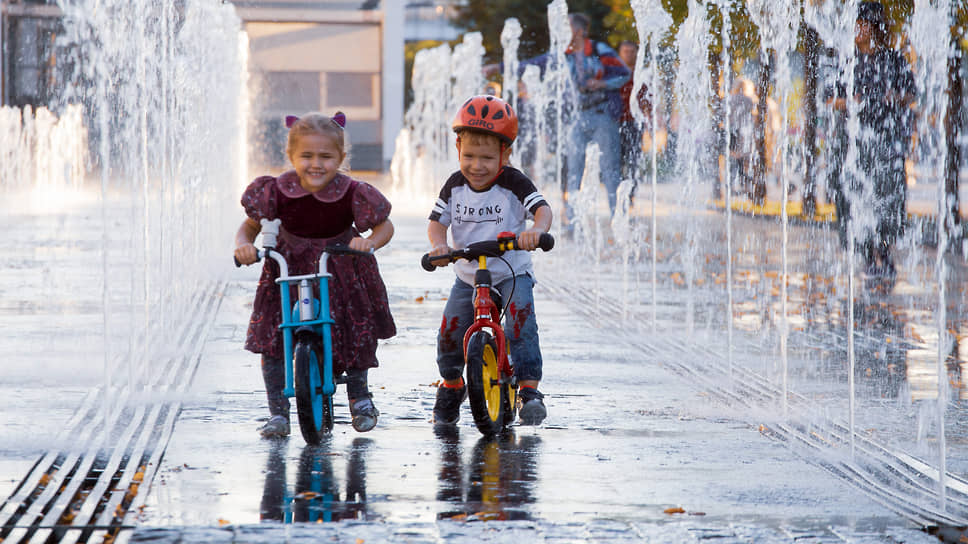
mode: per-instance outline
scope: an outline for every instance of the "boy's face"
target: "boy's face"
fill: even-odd
[[[479,191],[490,187],[501,168],[505,164],[511,149],[506,149],[502,157],[500,141],[495,138],[465,137],[460,140],[459,163],[461,172],[469,182],[472,189]]]

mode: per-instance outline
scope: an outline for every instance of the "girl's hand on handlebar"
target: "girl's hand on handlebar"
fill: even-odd
[[[257,249],[253,243],[247,243],[249,244],[244,244],[237,247],[234,252],[234,256],[237,262],[244,265],[250,265],[258,261],[258,256]]]
[[[376,250],[376,245],[370,240],[366,238],[360,237],[356,237],[351,239],[348,245],[351,249],[362,252],[371,253]]]
[[[516,241],[519,248],[524,250],[533,251],[538,248],[540,237],[544,232],[543,230],[536,228],[532,228],[519,233]]]

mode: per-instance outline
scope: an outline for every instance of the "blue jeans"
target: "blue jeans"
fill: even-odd
[[[605,185],[608,195],[609,209],[614,212],[616,201],[616,196],[621,174],[621,163],[620,158],[621,144],[619,130],[619,123],[606,112],[585,111],[581,115],[571,134],[570,143],[572,147],[567,156],[567,189],[570,196],[574,197],[580,188],[585,166],[586,145],[591,142],[597,142],[601,151],[600,164],[601,182]],[[566,215],[569,220],[573,218],[573,208],[566,203]]]
[[[539,346],[538,331],[534,309],[533,292],[534,280],[528,275],[521,275],[503,281],[496,286],[508,308],[504,320],[503,327],[510,346],[510,357],[518,380],[540,380],[542,376],[542,360]],[[441,377],[447,380],[457,380],[464,372],[463,338],[474,317],[474,288],[457,278],[446,304],[437,340],[437,363]],[[512,294],[512,280],[515,288]]]

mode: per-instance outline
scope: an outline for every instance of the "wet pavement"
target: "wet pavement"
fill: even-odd
[[[664,290],[663,335],[652,334],[644,318],[651,310],[616,306],[614,295],[622,292],[622,271],[592,262],[564,240],[555,253],[535,255],[539,282],[535,292],[545,369],[542,386],[550,416],[540,427],[514,426],[508,435],[492,440],[481,438],[465,405],[456,432],[436,433],[430,422],[437,373],[433,355],[436,330],[453,275],[449,270],[424,273],[417,263],[426,246],[423,213],[394,212],[395,238],[377,255],[391,298],[399,335],[380,345],[381,367],[370,372],[370,384],[381,415],[378,427],[365,435],[351,430],[345,399],[338,397],[336,429],[323,445],[308,448],[298,433],[283,441],[262,440],[255,430],[268,416],[257,356],[241,349],[258,269],[231,270],[200,352],[189,389],[178,397],[181,410],[149,486],[143,486],[133,526],[118,539],[136,542],[521,542],[936,542],[915,523],[877,495],[830,470],[839,460],[783,439],[783,427],[768,405],[730,401],[729,394],[750,398],[741,385],[730,386],[704,365],[722,357],[722,350],[699,350],[716,319],[675,327],[686,293]],[[0,446],[0,495],[8,496],[44,449],[68,446],[52,439],[91,385],[83,377],[83,357],[60,369],[29,368],[33,360],[11,349],[0,382],[4,446]],[[9,271],[0,277],[1,290],[20,293],[21,306],[5,303],[4,317],[21,315],[38,287]],[[813,395],[815,382],[803,377],[794,381],[799,392]],[[95,315],[75,306],[63,312],[80,322]],[[584,274],[597,276],[580,285],[570,283]],[[704,306],[703,294],[691,293],[698,308]],[[8,346],[24,347],[24,341],[9,337]],[[646,290],[640,280],[627,289]]]
[[[539,287],[537,296],[549,417],[541,428],[515,426],[509,436],[494,441],[484,440],[473,426],[466,404],[455,433],[438,435],[430,423],[435,381],[434,336],[452,277],[448,271],[425,273],[415,266],[426,248],[423,219],[397,214],[394,242],[378,255],[390,293],[400,334],[380,347],[381,367],[370,373],[374,399],[382,413],[378,427],[368,434],[355,433],[347,422],[345,401],[336,406],[339,419],[331,441],[318,448],[307,447],[298,434],[280,443],[260,439],[254,430],[266,414],[257,357],[240,350],[256,270],[239,271],[227,288],[212,340],[208,342],[191,392],[197,399],[186,404],[142,513],[134,540],[192,538],[189,527],[226,525],[221,536],[231,541],[271,541],[281,535],[323,536],[260,522],[359,520],[336,528],[318,529],[324,535],[371,540],[430,542],[453,538],[530,539],[553,541],[611,540],[646,541],[775,541],[810,540],[933,541],[910,524],[801,458],[787,447],[762,435],[757,423],[720,406],[699,387],[660,367],[643,364],[640,355]]]

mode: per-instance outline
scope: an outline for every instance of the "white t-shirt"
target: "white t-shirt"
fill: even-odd
[[[460,170],[451,175],[441,190],[429,219],[436,221],[449,228],[453,247],[459,249],[477,241],[496,240],[499,233],[508,231],[517,234],[528,228],[526,222],[540,206],[548,204],[529,178],[517,169],[506,166],[489,188],[482,191],[474,190]],[[522,250],[505,252],[503,257],[513,268],[515,275],[533,274],[530,252]],[[508,266],[498,259],[489,257],[488,264],[494,286],[512,276]],[[476,261],[459,260],[454,264],[458,278],[472,286],[477,266]]]

